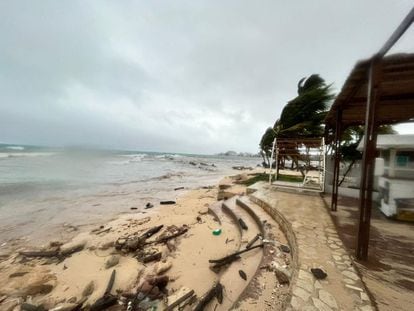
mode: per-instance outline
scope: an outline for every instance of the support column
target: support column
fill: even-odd
[[[334,146],[334,160],[333,175],[332,188],[331,211],[337,211],[338,186],[339,180],[339,176],[340,158],[341,160],[340,153],[340,146],[342,131],[342,110],[338,108],[336,115],[335,141]]]
[[[380,94],[381,68],[381,58],[374,58],[371,62],[369,77],[366,112],[364,136],[364,144],[361,175],[361,177],[359,211],[360,211],[358,234],[356,250],[356,259],[365,260],[368,258],[368,251],[370,227],[370,223],[372,204],[372,194],[374,179],[374,169],[376,153],[377,130],[378,126],[376,120],[377,111]]]

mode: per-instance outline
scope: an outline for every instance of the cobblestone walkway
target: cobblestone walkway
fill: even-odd
[[[330,216],[326,210],[319,195],[311,195],[285,192],[272,187],[265,183],[257,183],[249,191],[256,191],[250,195],[251,200],[259,204],[278,221],[285,231],[296,259],[291,286],[291,301],[286,310],[356,310],[365,311],[374,310],[371,301],[359,276],[354,267],[353,262],[338,235]],[[310,270],[312,268],[320,268],[327,272],[328,276],[323,280],[316,280]]]

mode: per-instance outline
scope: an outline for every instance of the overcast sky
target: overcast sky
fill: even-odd
[[[413,6],[412,0],[276,1],[196,1],[0,1],[0,142],[27,144],[58,145],[86,145],[141,150],[201,153],[212,153],[229,150],[257,152],[260,138],[265,129],[274,123],[286,102],[296,96],[297,80],[317,72],[338,91],[357,60],[368,57],[378,50]],[[391,52],[414,52],[414,25]],[[401,131],[414,133],[414,127],[403,127]]]

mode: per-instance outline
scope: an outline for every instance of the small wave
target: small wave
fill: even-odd
[[[25,149],[23,146],[9,146],[5,147],[5,149],[14,150],[16,150],[21,151]]]
[[[25,157],[31,157],[50,156],[54,155],[57,153],[51,152],[23,152],[19,153],[15,152],[10,153],[6,152],[1,152],[0,154],[0,158],[6,158]]]
[[[148,154],[143,153],[139,153],[137,154],[133,154],[121,155],[121,156],[130,159],[124,163],[124,164],[136,162],[140,162],[146,157],[148,157]]]
[[[174,160],[180,158],[184,157],[182,156],[184,155],[174,154],[161,154],[163,155],[158,155],[154,156],[155,158],[160,159]]]

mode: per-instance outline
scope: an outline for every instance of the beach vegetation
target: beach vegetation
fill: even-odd
[[[268,128],[263,135],[259,144],[265,167],[275,166],[275,163],[270,163],[269,158],[271,154],[272,146],[274,138],[316,138],[324,136],[324,120],[334,96],[331,84],[327,84],[324,79],[317,74],[303,78],[298,82],[297,89],[297,96],[288,102],[284,107],[279,118],[275,122],[273,126]],[[291,156],[287,156],[292,165],[291,169],[295,168],[300,170],[299,163],[299,150],[297,150],[298,157]],[[279,167],[284,165],[286,159],[280,157]]]
[[[255,184],[257,182],[264,181],[268,182],[269,180],[269,175],[265,173],[259,173],[251,175],[252,177],[249,178],[238,182],[237,183],[248,186]],[[274,178],[274,176],[271,177]]]

